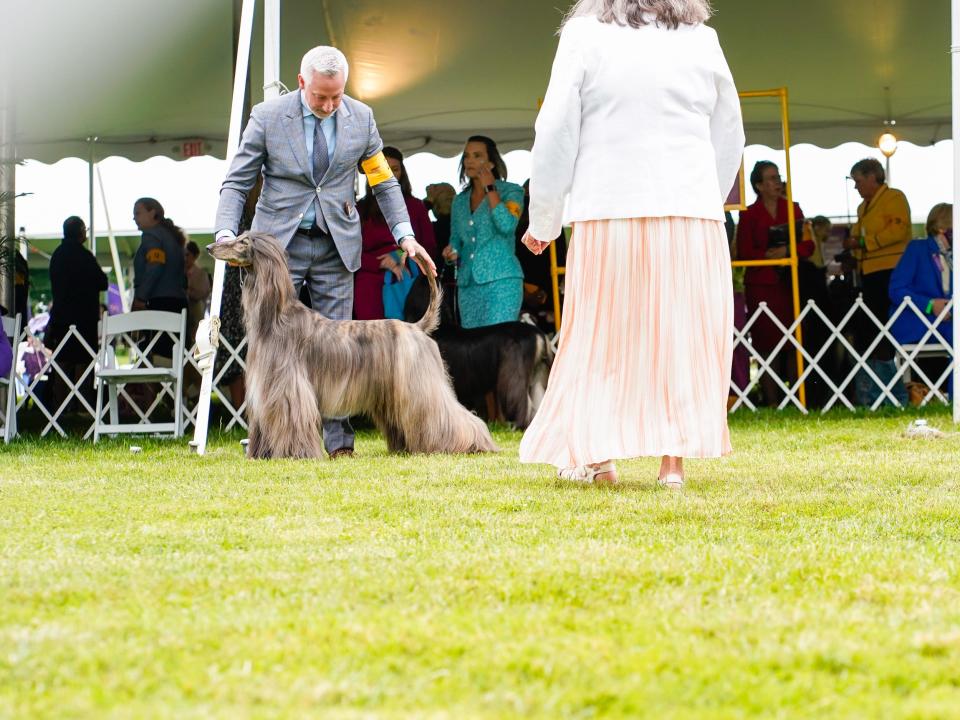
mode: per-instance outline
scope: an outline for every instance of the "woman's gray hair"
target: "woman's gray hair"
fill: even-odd
[[[677,29],[681,24],[694,25],[706,22],[712,15],[710,0],[578,0],[565,17],[564,24],[574,17],[595,17],[602,22],[638,28],[652,22],[646,15],[652,16],[655,24]]]
[[[301,64],[300,73],[308,83],[312,75],[317,73],[333,77],[342,72],[346,82],[349,71],[347,59],[339,49],[329,46],[317,46],[310,50],[304,55]]]
[[[866,158],[854,164],[850,171],[851,176],[857,174],[865,176],[872,175],[880,185],[886,183],[886,173],[883,164],[874,158]]]

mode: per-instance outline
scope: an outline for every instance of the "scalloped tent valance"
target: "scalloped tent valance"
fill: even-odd
[[[236,8],[232,0],[77,0],[2,0],[8,31],[13,33],[15,91],[17,155],[50,163],[62,158],[119,155],[138,160],[159,154],[179,159],[197,153],[224,155],[230,107]],[[557,0],[403,0],[282,0],[281,81],[293,88],[301,54],[316,44],[338,44],[351,60],[350,93],[374,106],[384,139],[407,149],[453,155],[470,132],[487,131],[507,148],[530,147],[537,107],[548,80],[560,16]],[[892,117],[899,138],[923,145],[951,137],[949,0],[768,0],[713,0],[718,14],[713,18],[740,89],[790,88],[793,140],[830,147],[848,141],[874,142]],[[749,142],[777,146],[780,134],[774,106],[751,101],[744,106]],[[254,103],[262,97],[262,21],[257,17],[251,78]],[[87,138],[99,138],[92,151]]]

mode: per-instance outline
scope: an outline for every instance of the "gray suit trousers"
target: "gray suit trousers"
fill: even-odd
[[[287,246],[289,270],[296,294],[299,295],[302,286],[306,281],[312,307],[326,317],[333,320],[351,320],[353,311],[354,283],[353,273],[347,270],[331,237],[327,234],[313,238],[297,231]],[[354,431],[347,417],[337,418],[322,418],[324,446],[328,454],[343,448],[354,449]]]

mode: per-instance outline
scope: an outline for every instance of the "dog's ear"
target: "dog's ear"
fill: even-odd
[[[269,262],[279,262],[285,266],[288,262],[288,256],[286,251],[275,237],[261,233],[248,232],[243,234],[248,238],[250,260],[253,262],[261,258]]]

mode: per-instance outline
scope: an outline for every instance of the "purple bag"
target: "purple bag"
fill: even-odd
[[[42,374],[47,363],[47,358],[42,349],[32,348],[24,352],[23,356],[25,374],[32,378]]]
[[[0,377],[8,378],[13,362],[13,353],[9,338],[7,336],[6,332],[0,332]]]
[[[112,316],[123,314],[123,307],[120,292],[117,284],[112,283],[108,286],[107,295],[107,300],[108,314]]]

